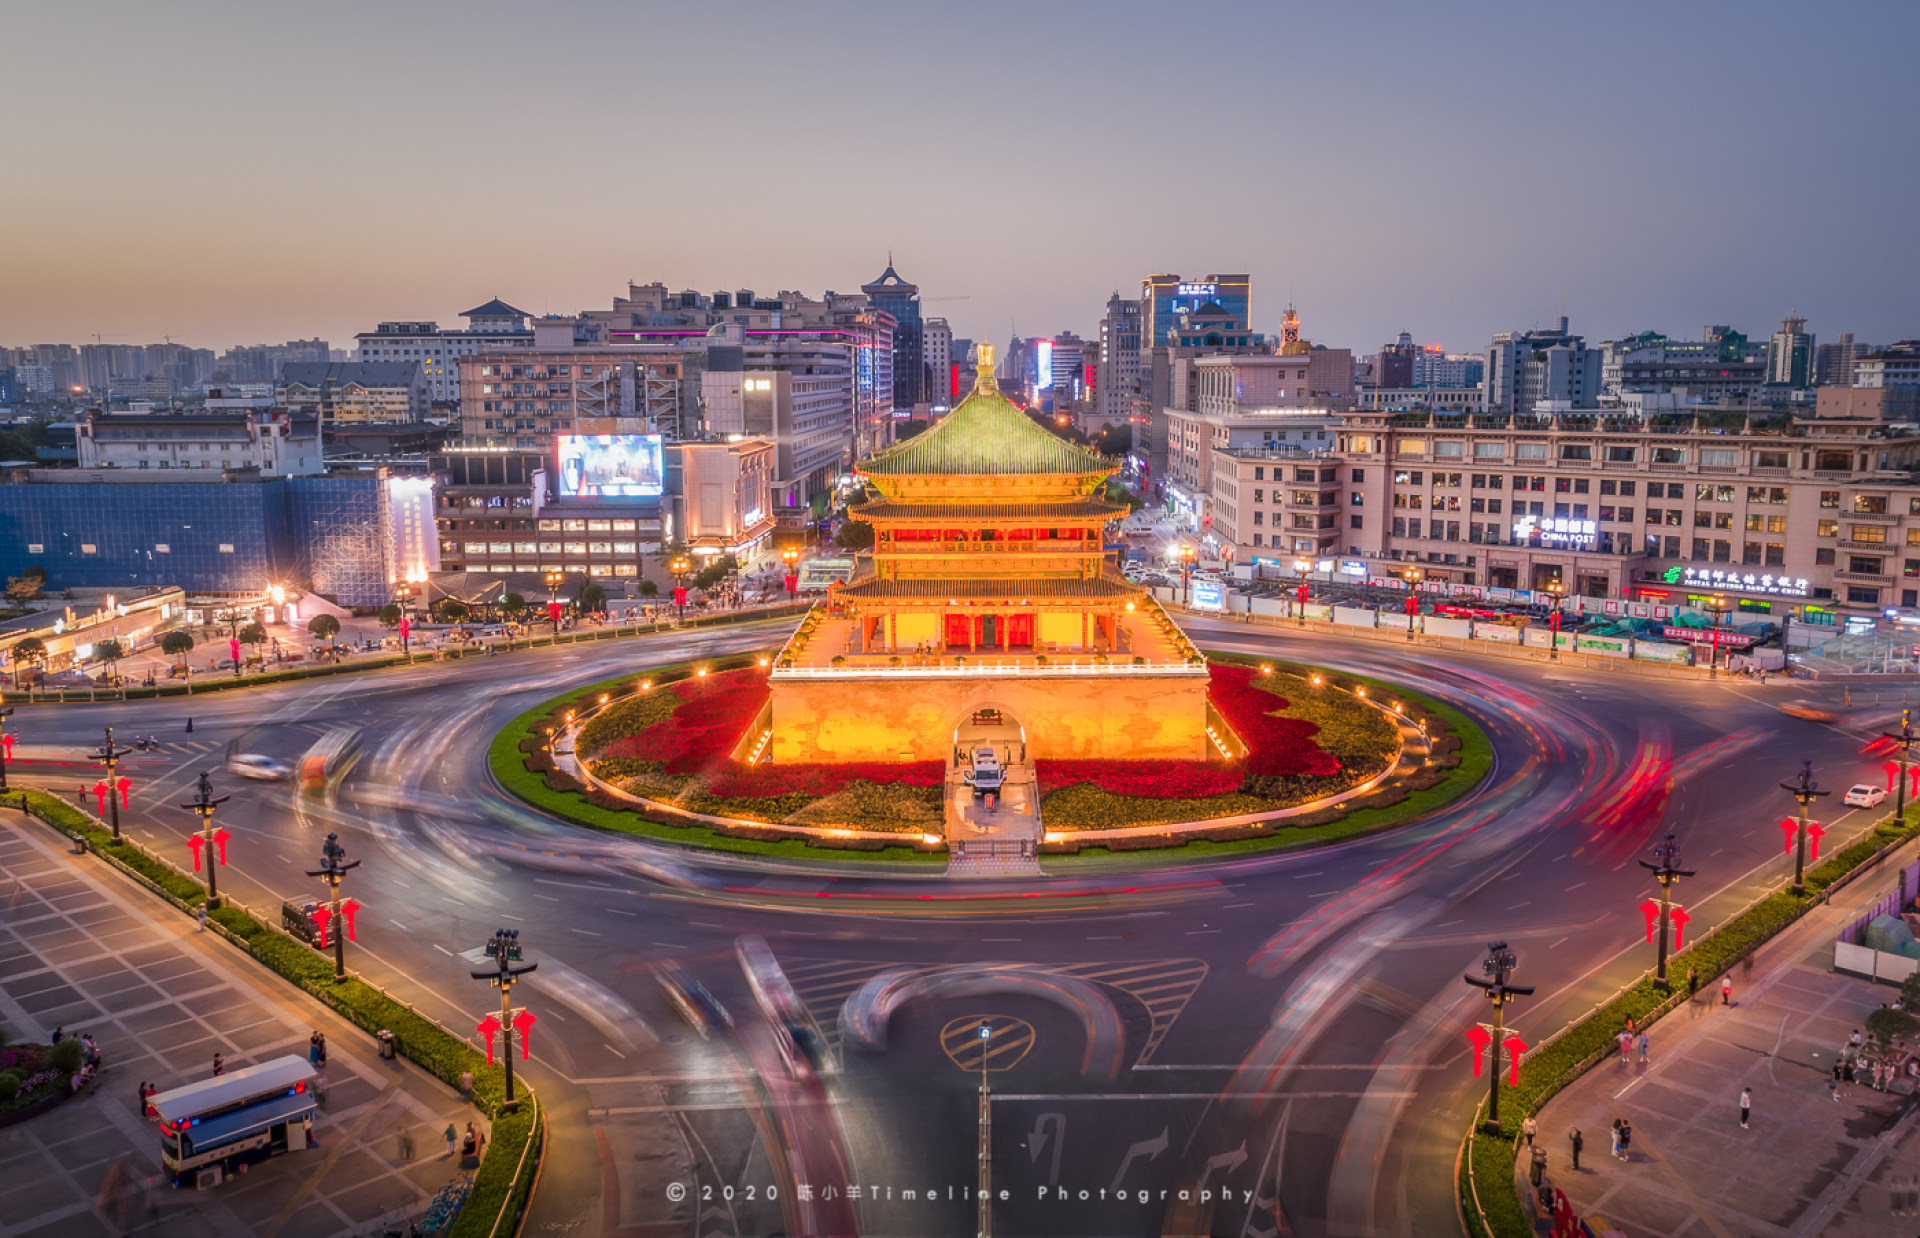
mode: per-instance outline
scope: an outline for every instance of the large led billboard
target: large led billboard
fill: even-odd
[[[1054,382],[1053,369],[1053,343],[1050,339],[1035,340],[1036,356],[1036,387],[1043,390],[1052,388]]]
[[[658,497],[664,492],[664,460],[662,435],[565,435],[557,437],[559,493],[562,497]]]

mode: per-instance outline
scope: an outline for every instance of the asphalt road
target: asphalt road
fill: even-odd
[[[1451,1178],[1459,1131],[1478,1094],[1464,1036],[1486,1005],[1462,980],[1494,937],[1511,942],[1537,995],[1509,1012],[1529,1044],[1652,963],[1637,905],[1653,886],[1634,860],[1669,829],[1698,873],[1678,893],[1701,932],[1783,877],[1779,819],[1793,804],[1775,785],[1810,757],[1824,787],[1879,778],[1862,749],[1879,711],[1856,694],[1849,724],[1827,727],[1780,715],[1779,700],[1838,698],[1839,689],[1671,682],[1206,621],[1188,621],[1202,646],[1259,651],[1407,682],[1468,710],[1492,736],[1497,763],[1482,790],[1431,818],[1365,841],[1292,856],[1159,866],[1056,861],[1041,882],[947,883],[936,865],[839,862],[765,867],[561,826],[502,796],[484,772],[486,741],[512,715],[567,687],[687,657],[775,645],[789,625],[759,624],[159,702],[18,709],[15,781],[69,791],[98,777],[84,757],[110,723],[123,741],[152,733],[164,750],[127,757],[130,832],[188,862],[186,802],[199,771],[212,768],[231,842],[222,890],[265,909],[318,888],[303,875],[330,830],[362,861],[347,890],[365,905],[350,963],[455,1026],[473,1026],[493,994],[466,974],[494,927],[517,927],[540,969],[517,993],[538,1017],[529,1072],[554,1113],[554,1147],[529,1231],[601,1234],[974,1233],[979,1131],[978,1021],[994,1021],[990,1157],[997,1234],[1433,1234],[1454,1230]],[[790,1072],[734,956],[740,934],[764,936],[840,1063],[823,1078]],[[840,1009],[886,968],[936,971],[984,962],[1045,965],[1053,983],[937,986],[891,1012],[882,1049],[840,1036]],[[228,746],[292,761],[330,727],[361,726],[366,756],[329,799],[303,799],[286,783],[245,783],[223,769]],[[701,1039],[665,1003],[654,971],[670,961],[702,979],[737,1018],[738,1035]],[[1119,1068],[1088,1042],[1106,1017],[1121,1026]],[[1832,799],[1829,847],[1868,821]]]

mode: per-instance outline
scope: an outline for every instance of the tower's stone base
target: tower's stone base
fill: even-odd
[[[946,759],[957,728],[985,708],[1002,712],[1008,741],[1020,742],[1022,728],[1029,758],[1201,759],[1209,755],[1206,728],[1208,676],[1203,671],[1180,675],[1096,674],[1028,675],[1000,678],[909,678],[882,672],[869,677],[771,680],[772,738],[768,757],[778,763]]]

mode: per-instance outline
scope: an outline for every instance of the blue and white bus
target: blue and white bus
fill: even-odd
[[[237,1162],[259,1160],[283,1152],[304,1150],[309,1146],[317,1100],[312,1081],[316,1072],[305,1058],[291,1055],[154,1095],[148,1100],[158,1114],[164,1165],[176,1184],[216,1185]]]

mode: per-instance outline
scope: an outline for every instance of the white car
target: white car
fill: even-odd
[[[1843,803],[1848,806],[1870,808],[1877,806],[1887,798],[1887,792],[1878,787],[1867,784],[1856,784],[1844,794]]]
[[[285,764],[264,755],[243,753],[234,755],[227,760],[227,770],[244,778],[267,781],[286,780],[291,774],[291,768]]]

